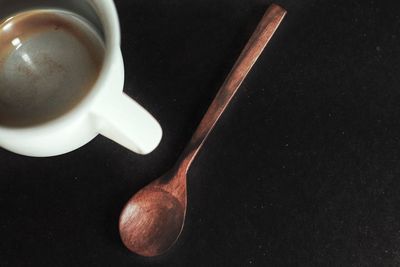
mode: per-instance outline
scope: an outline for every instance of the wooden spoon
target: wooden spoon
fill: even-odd
[[[119,222],[120,234],[123,242],[130,251],[145,256],[155,256],[163,254],[174,244],[180,235],[184,224],[187,205],[187,173],[190,166],[211,131],[241,84],[280,24],[286,13],[284,9],[274,4],[269,7],[227,78],[212,103],[178,162],[170,172],[151,183],[138,192],[128,201],[121,214]]]

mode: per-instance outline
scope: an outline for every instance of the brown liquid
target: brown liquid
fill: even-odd
[[[102,66],[104,54],[104,44],[98,35],[85,20],[72,13],[59,10],[33,10],[17,14],[7,19],[0,21],[0,126],[24,127],[49,121],[67,112],[77,105],[90,91],[97,79]]]

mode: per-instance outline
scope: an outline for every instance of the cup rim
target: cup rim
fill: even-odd
[[[105,51],[103,63],[98,77],[91,90],[89,90],[88,94],[81,99],[78,104],[66,112],[55,118],[47,121],[36,124],[25,126],[9,126],[0,124],[0,132],[2,131],[25,132],[35,130],[41,131],[45,130],[49,130],[67,125],[77,119],[82,115],[90,112],[91,105],[97,97],[103,90],[108,90],[102,85],[105,83],[112,68],[115,60],[119,56],[120,50],[120,28],[118,14],[113,0],[88,0],[88,2],[91,6],[100,20],[105,40]]]

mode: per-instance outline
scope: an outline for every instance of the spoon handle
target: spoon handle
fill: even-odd
[[[199,125],[192,138],[182,155],[183,159],[180,161],[180,170],[186,172],[195,157],[222,114],[256,61],[266,46],[280,24],[286,14],[286,10],[276,4],[272,4],[267,10],[257,27],[235,64],[213,101]]]

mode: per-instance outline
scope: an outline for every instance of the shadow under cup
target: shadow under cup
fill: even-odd
[[[39,1],[0,1],[2,8],[0,12],[0,126],[9,127],[27,127],[45,123],[61,116],[69,111],[79,104],[91,90],[98,78],[103,65],[105,50],[105,44],[101,24],[89,1]]]

